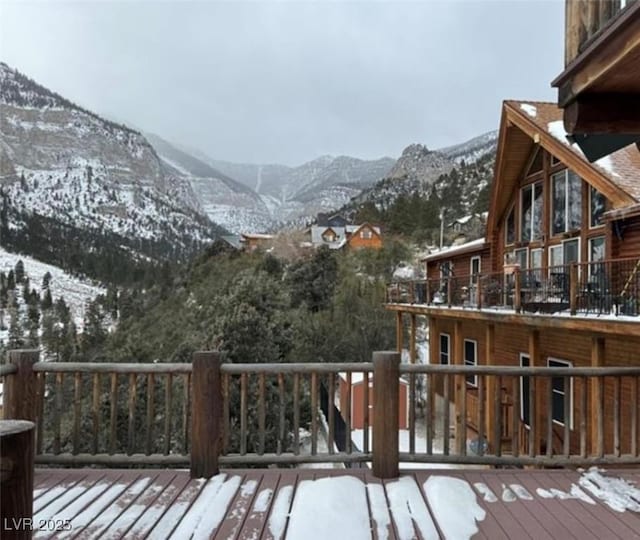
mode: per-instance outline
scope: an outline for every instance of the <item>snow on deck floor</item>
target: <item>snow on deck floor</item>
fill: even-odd
[[[35,531],[35,538],[182,538],[330,540],[441,538],[464,540],[472,538],[545,538],[640,539],[640,470],[592,470],[582,472],[565,470],[418,470],[404,473],[397,479],[380,481],[368,470],[337,471],[285,470],[228,470],[208,480],[190,480],[188,471],[63,469],[36,470],[34,498],[37,520],[48,527],[58,519],[64,530],[56,532],[43,527]]]

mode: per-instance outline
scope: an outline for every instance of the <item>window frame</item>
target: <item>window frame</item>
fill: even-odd
[[[450,365],[451,341],[450,334],[442,332],[439,335],[439,365]],[[447,351],[445,354],[442,349],[442,337],[446,338],[447,346]],[[445,364],[442,360],[443,355],[446,355],[447,360]]]
[[[520,205],[519,234],[519,240],[524,243],[535,242],[541,240],[543,233],[542,221],[544,218],[544,183],[542,179],[528,183],[520,188]],[[524,213],[525,191],[530,190],[530,207],[531,217],[529,227],[529,238],[524,238]],[[540,195],[541,202],[539,210],[540,214],[539,218],[540,228],[538,237],[534,235],[534,224],[536,220],[536,199],[535,195],[537,186],[541,188]]]
[[[515,208],[515,202],[511,207],[506,217],[505,222],[505,229],[504,236],[505,246],[509,246],[513,245],[518,237],[517,225]],[[509,242],[509,221],[513,219],[513,238]]]
[[[580,230],[584,222],[584,215],[582,215],[582,204],[584,195],[583,188],[584,180],[579,175],[567,168],[550,175],[550,190],[551,188],[550,200],[551,206],[549,214],[549,229],[551,236],[561,236],[572,231]],[[577,208],[580,208],[580,225],[576,228],[569,228],[570,205],[569,198],[570,189],[569,174],[572,173],[580,182],[580,203]],[[559,231],[555,231],[555,212],[556,208],[555,199],[555,195],[556,191],[555,186],[556,179],[561,176],[563,177],[564,185],[564,228]]]
[[[606,207],[607,199],[594,185],[588,184],[589,188],[588,193],[589,222],[589,229],[597,229],[605,226],[604,222],[601,215],[601,223],[593,225],[593,212],[592,199],[594,192],[598,193],[603,199],[603,211],[602,213],[606,212]]]
[[[606,260],[606,235],[600,235],[588,238],[587,251],[588,271],[588,279],[591,280],[593,276],[594,263],[597,264],[602,262]],[[594,260],[592,257],[592,243],[597,240],[603,242],[603,254],[602,259],[598,260]],[[604,269],[604,263],[599,267]]]
[[[463,365],[468,366],[478,366],[478,344],[477,340],[465,338],[463,344]],[[478,382],[477,375],[466,375],[465,378],[466,384],[473,387],[478,387]],[[467,361],[467,343],[473,344],[474,355],[473,362]]]
[[[474,256],[470,258],[470,284],[475,285],[481,272],[481,256]],[[474,263],[476,260],[478,263],[478,268],[477,272],[474,272]]]
[[[574,386],[573,377],[569,377],[569,429],[573,431],[574,423]],[[547,367],[573,367],[573,362],[549,356],[547,359]],[[552,422],[563,427],[565,426],[563,414],[563,421],[557,420],[553,416],[553,402],[552,404],[552,410],[548,412],[552,418]],[[562,392],[557,391],[556,389],[552,389],[552,393],[562,394],[566,400],[566,389]],[[553,386],[553,376],[551,379]],[[563,402],[563,412],[564,410],[564,400]],[[553,363],[557,365],[550,365]]]

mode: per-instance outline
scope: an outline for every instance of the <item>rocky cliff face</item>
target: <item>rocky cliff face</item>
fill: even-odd
[[[199,205],[189,183],[183,177],[168,174],[155,150],[142,134],[123,125],[116,124],[80,107],[33,81],[5,64],[0,62],[0,150],[2,161],[0,181],[4,203],[13,210],[12,216],[36,214],[57,220],[72,226],[111,232],[129,238],[138,238],[177,245],[183,247],[194,242],[206,242],[213,239],[218,229],[199,212]],[[16,222],[8,226],[21,227],[20,219],[14,218]]]
[[[222,173],[211,166],[155,135],[147,135],[161,159],[163,175],[177,185],[189,184],[195,203],[212,220],[223,225],[234,233],[264,231],[271,228],[275,219],[265,201],[254,190]]]

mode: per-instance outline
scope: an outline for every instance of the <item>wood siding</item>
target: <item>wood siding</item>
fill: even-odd
[[[478,365],[520,366],[520,353],[528,354],[530,331],[526,326],[511,324],[495,324],[494,356],[490,360],[486,356],[486,322],[462,320],[462,338],[477,340]],[[549,358],[570,362],[575,367],[590,367],[593,335],[587,332],[569,332],[562,330],[541,330],[539,335],[540,351],[540,366],[546,366]],[[605,339],[604,366],[637,366],[640,347],[640,339],[631,337],[625,340]],[[620,443],[622,453],[629,452],[631,441],[630,423],[633,406],[639,412],[640,403],[632,401],[632,384],[630,379],[623,379],[620,390],[621,424]],[[435,337],[431,361],[439,364],[439,337],[442,332],[453,336],[456,318],[432,318],[430,327]],[[580,447],[578,424],[581,412],[580,403],[581,381],[573,380],[573,428],[571,432],[571,450],[578,453]],[[534,422],[541,428],[543,451],[548,418],[544,402],[548,391],[545,380],[539,380],[536,387],[539,399],[538,406],[539,413]],[[604,401],[605,411],[612,411],[614,403],[615,381],[609,377],[604,384]],[[614,423],[607,414],[605,424],[605,453],[613,453]],[[587,430],[589,434],[595,429],[596,413],[589,386],[589,396],[587,402]],[[561,453],[562,448],[558,446],[564,427],[554,423],[554,451]],[[502,391],[511,395],[513,382],[503,377]],[[450,363],[459,363],[453,357],[453,341],[451,341]],[[594,448],[595,442],[589,435],[587,443],[589,448]],[[436,384],[437,392],[442,393],[442,384]],[[467,391],[473,397],[475,391],[471,388]],[[521,414],[518,409],[514,414]],[[470,422],[470,428],[475,422]]]

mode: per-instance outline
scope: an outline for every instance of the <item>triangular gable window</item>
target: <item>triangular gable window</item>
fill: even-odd
[[[543,169],[543,151],[538,147],[534,150],[535,154],[530,162],[530,165],[525,176],[530,176],[537,173],[541,172]]]

